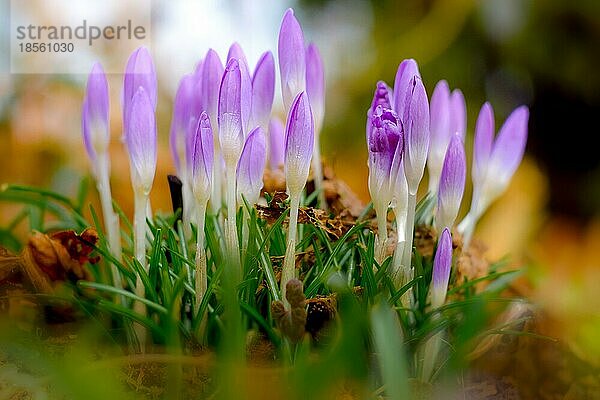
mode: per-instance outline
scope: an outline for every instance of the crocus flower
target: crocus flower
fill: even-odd
[[[150,98],[143,87],[140,86],[133,97],[130,102],[127,130],[125,133],[125,140],[129,154],[131,169],[131,177],[134,188],[134,191],[140,190],[147,195],[149,193],[153,183],[156,168],[157,156],[157,135],[155,118],[154,113],[154,107]]]
[[[290,212],[286,250],[281,278],[281,290],[285,305],[289,306],[286,295],[287,284],[295,275],[295,254],[296,234],[300,196],[307,180],[313,151],[314,137],[314,121],[308,97],[305,92],[301,92],[296,97],[293,102],[287,118],[284,155],[285,159],[284,165],[287,189],[290,197]]]
[[[450,91],[447,82],[441,79],[437,84],[431,97],[430,106],[430,144],[427,162],[429,174],[429,190],[432,194],[437,192],[441,170],[448,145],[452,135],[450,128]]]
[[[314,122],[308,98],[305,92],[301,92],[294,100],[287,119],[286,128],[284,158],[285,156],[285,168],[286,182],[289,192],[300,193],[305,185],[308,177],[314,141]]]
[[[413,76],[410,82],[409,88],[406,94],[404,111],[402,121],[404,126],[405,142],[404,166],[410,194],[415,195],[423,175],[425,165],[428,153],[430,136],[429,129],[430,116],[429,115],[429,106],[426,92],[421,79],[417,76]]]
[[[251,77],[246,57],[240,45],[235,41],[231,46],[229,50],[227,59],[228,63],[233,59],[237,60],[241,75],[241,107],[240,107],[242,123],[242,128],[245,136],[247,135],[251,117],[252,89],[252,77]]]
[[[476,125],[473,155],[472,177],[473,181],[473,195],[469,212],[457,228],[464,236],[465,244],[469,244],[475,225],[479,218],[493,201],[505,191],[523,156],[527,139],[529,112],[527,106],[520,106],[511,113],[501,128],[495,140],[493,139],[494,133],[494,123],[493,108],[486,102],[482,107]]]
[[[269,50],[261,56],[256,66],[252,78],[252,94],[250,126],[252,128],[260,126],[263,132],[267,130],[273,102],[275,85],[275,68],[273,55]]]
[[[278,54],[281,79],[283,101],[286,112],[290,110],[292,102],[299,93],[305,91],[306,83],[306,74],[305,45],[303,33],[299,23],[296,18],[292,9],[288,9],[283,18],[279,34],[278,43]]]
[[[181,79],[174,99],[173,114],[170,131],[170,147],[172,155],[178,175],[182,178],[186,165],[186,156],[185,151],[186,147],[186,134],[191,118],[191,105],[194,87],[194,75],[188,74]]]
[[[462,92],[459,88],[452,91],[449,99],[450,105],[449,122],[450,134],[454,135],[458,133],[464,142],[466,131],[466,103]]]
[[[258,200],[263,184],[263,175],[266,163],[266,139],[261,128],[256,127],[247,138],[238,163],[236,176],[237,182],[238,204],[243,205],[243,198],[251,205],[255,204]]]
[[[527,139],[529,111],[526,106],[520,106],[511,113],[501,128],[493,144],[485,174],[485,179],[481,193],[480,201],[484,209],[506,189],[523,156]]]
[[[269,128],[269,163],[271,170],[276,170],[284,165],[285,141],[285,128],[282,123],[278,118],[275,117],[270,119]]]
[[[204,59],[203,65],[199,79],[200,81],[200,96],[202,100],[202,108],[207,114],[210,120],[211,126],[217,126],[217,116],[219,93],[219,88],[224,70],[222,63],[218,55],[213,49],[209,49]]]
[[[236,165],[244,143],[244,138],[241,113],[241,81],[242,79],[239,64],[237,59],[230,59],[227,64],[221,82],[219,94],[218,111],[219,136],[222,153],[226,163]]]
[[[438,195],[438,206],[435,218],[435,224],[439,231],[445,228],[452,229],[459,211],[464,191],[466,175],[466,161],[464,147],[460,134],[456,133],[451,140],[446,153],[440,179]]]
[[[433,264],[431,295],[431,304],[434,309],[441,307],[444,304],[447,291],[448,285],[452,262],[452,240],[450,232],[448,228],[444,228],[439,238]]]
[[[193,147],[187,148],[187,156],[190,161],[191,184],[194,195],[198,202],[202,201],[206,202],[210,196],[213,171],[214,145],[212,127],[207,113],[203,111],[197,123],[193,138]]]
[[[108,83],[102,67],[99,63],[95,63],[88,77],[87,85],[82,114],[82,124],[83,138],[86,150],[95,168],[98,153],[106,153],[110,139],[109,132],[109,102]]]
[[[308,45],[306,52],[306,89],[309,99],[315,122],[315,132],[320,132],[323,123],[325,100],[325,80],[323,62],[317,46],[312,43]]]
[[[405,104],[407,100],[407,92],[411,89],[413,77],[421,77],[416,61],[413,59],[406,59],[401,62],[399,66],[395,77],[393,99],[392,104],[395,111],[401,119],[404,117]],[[405,123],[404,119],[402,123]]]
[[[154,110],[156,109],[157,103],[157,79],[154,65],[151,57],[148,51],[145,47],[140,47],[132,53],[127,62],[124,78],[123,95],[123,116],[124,130],[126,133],[130,110],[131,100],[136,93],[139,87],[143,87]]]

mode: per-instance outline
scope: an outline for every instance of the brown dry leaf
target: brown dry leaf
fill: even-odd
[[[303,290],[303,283],[296,279],[291,279],[286,286],[286,298],[290,307],[289,311],[286,309],[283,302],[279,301],[273,302],[271,307],[273,318],[283,333],[294,342],[300,341],[305,333],[305,326],[307,321],[306,300]]]
[[[53,292],[56,283],[67,281],[74,283],[79,280],[92,280],[92,276],[85,267],[86,262],[94,263],[98,261],[98,257],[90,257],[98,240],[97,232],[91,227],[78,234],[73,231],[62,231],[50,234],[44,234],[40,232],[34,232],[20,255],[16,256],[4,249],[0,249],[0,280],[21,271],[37,292],[49,294]]]

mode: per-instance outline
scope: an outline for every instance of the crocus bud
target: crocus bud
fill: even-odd
[[[181,177],[183,171],[186,167],[186,133],[188,129],[191,117],[192,98],[195,83],[193,75],[188,74],[181,79],[174,99],[173,114],[171,123],[169,144],[178,175]]]
[[[252,79],[252,93],[251,116],[249,126],[253,128],[259,125],[264,133],[267,129],[271,112],[274,97],[275,79],[275,68],[273,55],[270,51],[266,51],[261,57],[256,65]]]
[[[449,123],[450,129],[450,134],[453,135],[458,133],[463,141],[464,141],[466,133],[466,103],[462,92],[459,88],[452,91],[449,99],[450,103]]]
[[[387,208],[392,198],[392,166],[398,145],[402,140],[401,131],[398,125],[398,119],[395,113],[389,109],[385,109],[380,105],[368,116],[369,124],[367,135],[369,156],[368,164],[369,168],[369,178],[368,185],[370,194],[376,209],[382,210]],[[401,152],[400,152],[397,160],[400,164]]]
[[[152,186],[156,168],[157,156],[157,135],[153,104],[145,90],[141,85],[137,90],[130,102],[127,129],[125,133],[125,140],[129,154],[132,184],[135,192],[139,191],[147,195],[150,191]]]
[[[277,170],[279,167],[284,165],[285,139],[285,128],[282,122],[277,118],[275,117],[270,119],[269,128],[269,163],[271,170]]]
[[[256,127],[247,138],[238,163],[236,175],[237,181],[238,204],[243,205],[243,197],[251,205],[257,203],[263,184],[263,175],[266,163],[266,139],[261,128]]]
[[[317,46],[311,43],[307,48],[306,53],[306,90],[309,98],[315,121],[315,131],[320,133],[323,124],[325,100],[325,80],[323,62]]]
[[[441,307],[445,302],[452,262],[452,240],[450,232],[448,228],[444,228],[439,238],[436,253],[434,259],[432,275],[431,298],[431,304],[434,309]]]
[[[492,149],[495,127],[493,107],[487,101],[481,108],[476,124],[473,151],[472,178],[474,189],[480,189],[486,174],[487,167]]]
[[[200,88],[200,97],[202,100],[202,108],[207,114],[210,120],[211,127],[217,126],[217,115],[219,95],[219,88],[224,70],[222,63],[218,55],[213,49],[209,49],[204,59],[202,68],[199,76]]]
[[[239,64],[237,59],[230,59],[227,64],[222,79],[219,92],[218,115],[219,133],[219,137],[222,153],[225,160],[226,164],[232,163],[236,165],[240,155],[244,142],[244,138],[241,113],[241,81],[242,79]]]
[[[233,42],[235,43],[232,43],[228,51],[227,60],[228,63],[230,59],[242,60],[247,63],[247,59],[245,54],[242,48],[239,44],[238,42]]]
[[[145,47],[140,47],[132,53],[127,62],[124,78],[123,95],[123,115],[124,131],[127,131],[128,118],[130,114],[129,109],[131,104],[131,100],[136,93],[139,87],[143,87],[147,95],[154,110],[156,109],[157,103],[157,79],[154,65],[149,52]]]
[[[305,92],[300,92],[293,101],[286,123],[285,148],[284,154],[285,160],[284,166],[287,186],[290,193],[300,193],[305,186],[308,176],[312,156],[314,141],[314,123],[309,101]]]
[[[441,79],[437,84],[433,92],[430,103],[430,144],[427,162],[429,174],[429,191],[433,193],[437,192],[438,184],[443,162],[449,142],[452,136],[450,129],[450,91],[447,82]]]
[[[212,127],[207,113],[203,112],[198,120],[192,141],[193,145],[188,150],[188,159],[190,160],[191,184],[194,196],[198,202],[206,201],[210,198],[213,170],[214,146]]]
[[[413,76],[408,90],[406,94],[404,113],[402,119],[404,127],[405,143],[404,166],[410,194],[415,195],[423,175],[425,165],[428,153],[430,136],[429,129],[429,105],[426,92],[421,79],[417,76]]]
[[[412,85],[411,83],[414,76],[421,77],[416,61],[413,59],[406,59],[401,62],[397,71],[394,83],[393,104],[393,109],[402,120],[404,114],[405,105],[407,97],[407,92],[411,89]],[[402,122],[405,123],[404,119]]]
[[[529,111],[526,106],[520,106],[511,113],[501,128],[495,141],[490,155],[480,200],[481,206],[484,209],[506,189],[523,156],[527,139]]]
[[[296,18],[292,9],[288,9],[283,18],[279,34],[278,43],[278,54],[281,79],[283,101],[286,112],[290,110],[292,102],[299,93],[305,91],[306,84],[305,80],[306,76],[305,45],[303,33],[299,23]]]
[[[233,59],[237,59],[241,75],[241,105],[240,109],[241,111],[242,127],[245,137],[248,132],[249,125],[251,117],[252,87],[252,80],[247,62],[247,60],[242,48],[237,42],[234,42],[229,49],[227,60],[228,62]]]
[[[439,232],[444,228],[452,229],[459,211],[464,191],[466,175],[466,162],[464,146],[459,134],[458,133],[453,135],[446,153],[440,179],[438,195],[438,207],[435,219],[436,226]]]
[[[109,128],[109,100],[108,83],[104,72],[100,63],[95,63],[88,77],[86,92],[82,112],[82,130],[85,147],[92,164],[96,165],[97,154],[106,153],[110,139]]]

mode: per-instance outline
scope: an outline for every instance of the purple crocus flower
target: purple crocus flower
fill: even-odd
[[[450,134],[453,135],[458,133],[463,141],[464,141],[466,133],[466,103],[462,92],[459,88],[452,91],[449,99],[450,105],[449,122]]]
[[[284,154],[285,156],[285,169],[286,183],[290,194],[295,193],[300,193],[305,186],[308,176],[313,151],[314,139],[314,121],[308,98],[305,92],[300,92],[293,101],[286,123],[285,148]]]
[[[459,211],[464,191],[466,175],[466,160],[463,142],[459,134],[457,133],[453,135],[448,147],[442,168],[438,194],[438,206],[435,221],[438,231],[444,228],[452,229]]]
[[[173,114],[170,131],[170,147],[178,175],[181,177],[183,176],[183,171],[186,167],[186,138],[187,132],[191,118],[192,99],[195,86],[194,75],[188,74],[181,79],[174,99]]]
[[[233,59],[237,60],[241,75],[241,107],[240,105],[242,124],[242,128],[245,136],[247,133],[251,116],[252,90],[252,82],[246,57],[240,45],[235,41],[231,46],[228,53],[227,60],[228,64]]]
[[[428,153],[430,136],[429,129],[430,116],[429,113],[429,105],[426,92],[421,79],[417,76],[413,76],[406,94],[404,111],[402,119],[404,127],[405,142],[404,151],[404,160],[405,174],[407,179],[410,195],[416,195],[419,184],[422,178]]]
[[[157,103],[157,79],[154,65],[150,54],[145,47],[140,47],[132,53],[127,62],[124,78],[123,95],[123,115],[124,131],[127,131],[128,118],[130,113],[129,109],[131,105],[133,96],[135,95],[139,87],[143,87],[147,95],[154,110],[156,109]]]
[[[492,149],[495,128],[494,113],[493,109],[488,101],[482,105],[476,124],[474,142],[472,172],[472,179],[474,188],[479,189],[485,179],[486,171]]]
[[[199,75],[200,89],[200,97],[202,100],[202,107],[203,111],[206,111],[211,123],[211,127],[217,125],[217,116],[219,93],[219,89],[224,70],[222,63],[218,55],[213,49],[209,49],[204,59],[202,69]]]
[[[202,112],[196,126],[192,142],[194,146],[187,149],[187,156],[190,161],[191,183],[193,193],[198,202],[207,201],[210,196],[213,171],[214,145],[213,133],[209,118],[206,112]]]
[[[285,141],[285,128],[282,122],[277,118],[275,117],[270,119],[269,128],[269,163],[271,170],[276,170],[284,165]]]
[[[238,204],[243,204],[243,197],[251,205],[255,204],[258,200],[263,184],[263,175],[266,163],[266,139],[261,127],[256,127],[247,138],[238,163],[236,175],[237,181]]]
[[[228,63],[230,59],[242,60],[247,63],[247,59],[245,54],[242,48],[238,42],[233,42],[235,43],[232,43],[228,51],[227,60]]]
[[[402,140],[401,129],[396,115],[391,109],[385,109],[379,104],[368,118],[369,122],[367,134],[369,157],[369,180],[368,185],[373,202],[378,213],[387,210],[392,196],[392,166],[398,145]],[[401,152],[396,160],[400,166]]]
[[[417,76],[419,79],[421,76],[416,61],[413,59],[406,59],[401,62],[397,71],[394,83],[393,104],[393,108],[402,120],[404,116],[405,104],[407,100],[407,92],[411,89],[413,77]]]
[[[288,9],[285,13],[281,25],[278,41],[278,54],[281,79],[283,101],[286,112],[290,110],[292,102],[299,93],[304,91],[306,86],[306,72],[305,45],[303,33],[300,25],[296,18],[292,9]]]
[[[260,58],[255,68],[252,78],[252,93],[250,127],[260,126],[263,132],[266,131],[270,116],[273,102],[275,85],[275,67],[273,55],[270,51],[266,51]]]
[[[241,84],[242,78],[238,60],[232,58],[228,62],[223,75],[219,92],[218,112],[219,138],[222,151],[226,164],[231,164],[236,165],[244,143],[244,137],[241,112]]]
[[[312,43],[308,45],[306,52],[306,89],[311,105],[315,121],[315,131],[320,133],[323,124],[325,100],[325,77],[323,63],[320,53],[316,45]]]
[[[131,100],[129,110],[127,130],[125,133],[125,140],[130,158],[131,174],[132,183],[134,187],[134,191],[139,191],[148,196],[153,183],[156,168],[157,158],[157,135],[153,104],[144,87],[140,86]]]
[[[441,79],[437,84],[431,97],[430,106],[430,144],[427,165],[429,173],[429,190],[432,194],[437,192],[438,184],[443,162],[449,142],[452,136],[450,129],[450,91],[447,82]]]
[[[484,200],[485,207],[505,190],[522,159],[525,149],[527,138],[529,111],[526,106],[520,106],[511,113],[501,128],[495,140],[491,151],[487,168],[483,192]]]
[[[441,307],[444,304],[447,291],[452,263],[452,238],[448,228],[444,228],[439,238],[433,264],[431,294],[431,304],[434,309]]]
[[[82,130],[85,147],[89,157],[95,167],[98,153],[106,153],[109,143],[110,138],[109,129],[109,94],[108,83],[103,68],[99,63],[95,63],[88,77],[85,97],[83,105],[82,116]]]

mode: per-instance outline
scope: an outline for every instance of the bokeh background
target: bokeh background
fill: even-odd
[[[600,296],[596,293],[600,277],[600,160],[597,142],[600,108],[600,2],[596,0],[480,0],[338,0],[266,1],[250,0],[155,1],[152,12],[152,48],[159,76],[159,166],[152,198],[154,209],[171,210],[165,175],[175,171],[167,148],[172,101],[179,78],[192,69],[211,46],[224,58],[231,42],[237,40],[245,49],[252,69],[262,52],[269,49],[275,52],[280,21],[286,7],[294,7],[308,39],[320,46],[325,61],[327,85],[326,113],[322,135],[324,158],[364,201],[368,201],[366,157],[364,138],[365,115],[376,82],[383,79],[392,84],[398,63],[405,58],[417,59],[429,96],[438,80],[446,79],[452,87],[464,91],[468,110],[467,148],[471,147],[476,116],[482,103],[488,99],[495,109],[497,129],[511,110],[522,103],[530,106],[531,114],[526,158],[507,192],[489,211],[475,234],[489,245],[488,255],[492,260],[509,253],[514,263],[527,266],[527,275],[518,287],[550,316],[550,332],[566,339],[576,353],[598,366],[600,362]],[[80,135],[80,111],[85,75],[21,75],[2,72],[0,76],[0,182],[36,185],[74,196],[81,177],[88,175],[89,168]],[[127,157],[120,139],[121,123],[119,105],[122,75],[113,74],[108,77],[111,88],[113,195],[125,210],[131,210],[132,201]],[[0,229],[4,229],[21,207],[0,201]],[[85,56],[109,62],[116,49],[100,48]],[[28,227],[25,222],[15,229],[22,239],[27,236]],[[279,85],[276,90],[276,113],[282,113]],[[6,48],[1,49],[0,58],[8,57]],[[7,24],[6,9],[0,21]]]

